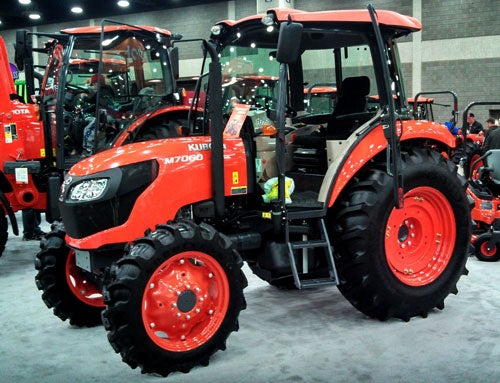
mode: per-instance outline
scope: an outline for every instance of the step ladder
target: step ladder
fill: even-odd
[[[315,288],[326,285],[338,285],[338,277],[333,257],[333,253],[328,236],[323,217],[313,217],[312,222],[317,224],[319,231],[319,239],[309,239],[309,235],[303,231],[301,240],[290,241],[290,233],[301,234],[303,230],[303,226],[294,226],[287,222],[286,233],[286,238],[288,246],[289,258],[295,284],[298,289]],[[323,248],[328,265],[329,274],[327,277],[315,278],[307,278],[308,271],[308,265],[309,249]],[[301,277],[297,268],[296,255],[302,256],[302,264]],[[299,215],[296,216],[287,218],[297,219]]]

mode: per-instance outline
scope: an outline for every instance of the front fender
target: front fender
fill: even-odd
[[[383,132],[382,125],[378,125],[373,129],[365,134],[357,138],[354,143],[346,153],[331,164],[330,164],[320,191],[319,198],[321,202],[327,202],[327,206],[331,207],[346,185],[352,178],[363,166],[377,155],[387,148],[387,142]],[[456,147],[456,139],[448,130],[445,126],[434,122],[419,120],[403,121],[403,131],[401,137],[401,142],[407,142],[413,140],[429,140],[436,143],[440,143],[451,148]]]

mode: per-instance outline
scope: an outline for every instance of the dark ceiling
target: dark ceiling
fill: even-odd
[[[106,17],[145,12],[203,4],[214,3],[222,0],[129,0],[130,4],[128,8],[121,8],[117,6],[117,0],[31,0],[31,4],[27,5],[21,5],[18,0],[0,0],[0,30],[24,28],[40,25],[56,23],[89,19],[101,19]],[[38,11],[41,15],[41,19],[34,21],[28,18],[29,11]],[[71,7],[79,5],[84,11],[80,14],[74,14],[70,11]]]

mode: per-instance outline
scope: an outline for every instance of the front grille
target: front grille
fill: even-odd
[[[68,235],[73,238],[78,239],[83,238],[110,228],[118,226],[126,222],[132,211],[135,201],[154,180],[157,175],[156,161],[145,161],[83,177],[73,177],[70,183],[65,187],[60,205],[62,218]],[[68,197],[73,186],[85,180],[108,178],[108,187],[102,197],[94,201],[72,201]]]

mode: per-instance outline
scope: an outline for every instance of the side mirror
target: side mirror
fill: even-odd
[[[278,62],[282,63],[289,64],[296,62],[299,56],[301,38],[303,29],[303,25],[299,23],[295,23],[290,21],[281,24],[277,48],[277,52],[276,57]]]

